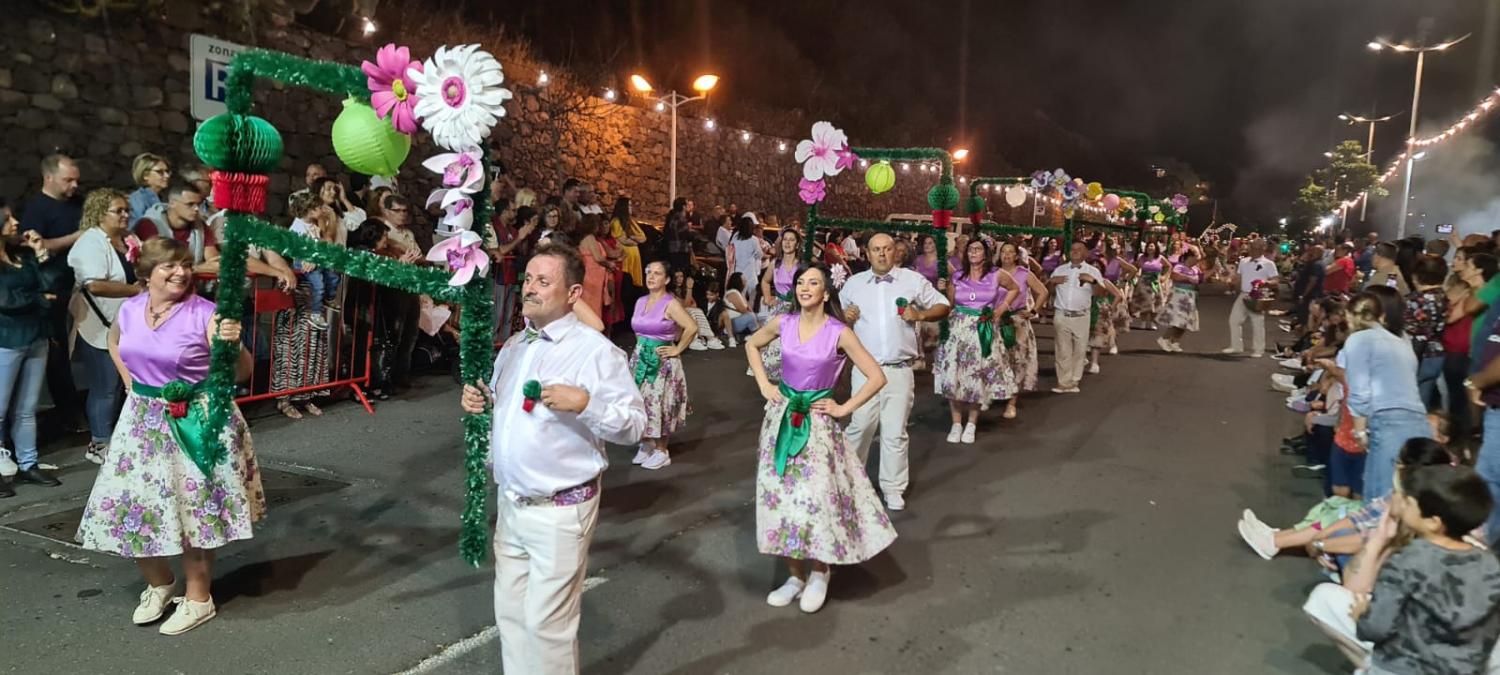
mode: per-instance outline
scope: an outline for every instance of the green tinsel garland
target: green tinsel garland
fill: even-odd
[[[366,77],[359,67],[340,63],[307,59],[276,51],[253,49],[236,54],[229,65],[226,83],[227,96],[226,105],[231,113],[249,114],[252,106],[253,83],[256,78],[265,78],[291,85],[328,93],[340,98],[349,97],[368,103],[370,98]]]
[[[949,278],[946,231],[924,223],[834,218],[823,218],[818,216],[816,206],[809,206],[809,214],[806,222],[807,234],[807,242],[804,247],[804,261],[811,261],[813,257],[813,248],[811,244],[814,232],[819,228],[839,229],[886,233],[915,233],[932,235],[937,249],[938,277],[945,279]],[[946,340],[948,333],[948,321],[944,318],[940,323],[940,340]]]

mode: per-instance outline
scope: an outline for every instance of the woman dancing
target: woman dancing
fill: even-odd
[[[645,267],[646,294],[637,300],[631,322],[632,330],[637,334],[637,345],[630,359],[630,366],[645,403],[646,424],[641,445],[632,463],[648,470],[656,470],[671,465],[668,447],[669,437],[685,424],[690,411],[685,374],[680,357],[697,336],[698,326],[681,303],[666,290],[668,275],[665,263],[656,260]]]
[[[768,310],[767,323],[774,325],[780,315],[792,311],[795,301],[793,294],[793,280],[797,271],[802,239],[801,233],[793,228],[783,231],[777,242],[777,256],[773,264],[762,274],[760,284],[760,296]],[[773,383],[781,380],[781,346],[779,341],[773,341],[762,356],[768,376]]]
[[[1203,272],[1199,266],[1200,257],[1195,248],[1185,247],[1180,254],[1178,262],[1171,268],[1170,277],[1172,285],[1171,296],[1158,314],[1157,322],[1167,327],[1164,335],[1157,340],[1158,345],[1166,352],[1182,352],[1180,341],[1186,332],[1196,332],[1199,328],[1199,316],[1197,308],[1198,289],[1203,279]]]
[[[1129,331],[1129,314],[1126,305],[1127,297],[1122,289],[1129,287],[1126,282],[1139,272],[1139,268],[1124,260],[1119,254],[1118,244],[1114,242],[1105,242],[1103,248],[1101,270],[1106,281],[1115,288],[1114,293],[1104,296],[1100,310],[1100,320],[1108,324],[1108,344],[1098,349],[1108,349],[1108,354],[1118,354],[1117,338],[1120,331]],[[1093,355],[1093,365],[1097,366],[1098,356],[1097,350]],[[1092,372],[1097,372],[1097,367],[1090,367]]]
[[[1141,255],[1136,260],[1136,266],[1139,272],[1129,304],[1129,314],[1147,330],[1157,330],[1156,316],[1162,307],[1162,275],[1169,267],[1158,243],[1153,240],[1146,244]]]
[[[795,309],[760,329],[745,341],[746,355],[767,405],[760,435],[756,503],[757,546],[762,553],[787,559],[790,577],[767,597],[768,605],[783,607],[800,597],[802,612],[817,612],[825,602],[832,564],[855,564],[868,560],[890,545],[897,536],[855,450],[847,445],[838,421],[871,399],[886,382],[884,373],[845,322],[826,266],[817,265],[800,270],[795,277]],[[846,359],[841,350],[865,376],[865,384],[841,405],[830,398]],[[778,387],[767,378],[759,352],[777,338],[782,342],[784,380]]]
[[[1021,291],[1010,274],[993,266],[989,242],[981,237],[969,242],[964,255],[966,263],[963,269],[954,273],[947,295],[953,309],[949,319],[948,338],[938,346],[934,363],[934,387],[937,393],[948,400],[952,424],[946,441],[950,443],[974,443],[977,421],[981,406],[992,400],[1012,398],[1017,390],[1014,375],[1002,364],[1000,352],[1003,345],[995,345],[995,307],[1010,307]]]
[[[939,257],[937,251],[936,239],[931,235],[923,234],[918,237],[916,247],[919,252],[911,264],[911,268],[923,276],[939,291],[946,291],[947,280],[939,275]],[[939,335],[939,324],[935,322],[917,322],[916,327],[918,342],[918,357],[912,368],[919,371],[927,369],[928,355],[932,353]],[[959,265],[953,265],[951,269],[956,269]]]
[[[1033,271],[1021,264],[1018,246],[1012,243],[1004,243],[1000,249],[1000,269],[1012,278],[1020,290],[1000,318],[999,336],[1005,348],[1001,352],[1001,367],[1009,373],[1016,386],[1008,398],[1003,418],[1014,419],[1017,415],[1017,405],[1020,393],[1035,390],[1038,370],[1037,343],[1031,320],[1035,307],[1044,306],[1048,295],[1046,286]]]

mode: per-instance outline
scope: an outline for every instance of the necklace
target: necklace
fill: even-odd
[[[154,325],[160,324],[164,316],[180,303],[173,301],[161,309],[152,309],[148,302],[148,312],[151,318],[151,323]]]

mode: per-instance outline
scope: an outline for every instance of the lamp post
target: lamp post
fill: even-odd
[[[1369,124],[1368,138],[1366,146],[1367,152],[1367,162],[1373,164],[1373,143],[1375,135],[1375,125],[1380,122],[1388,121],[1399,115],[1399,113],[1376,118],[1370,118],[1346,113],[1342,113],[1337,117],[1350,125],[1365,123]],[[1360,221],[1365,223],[1367,206],[1369,199],[1367,189],[1364,197],[1361,201]]]
[[[1430,46],[1415,46],[1404,44],[1393,44],[1380,38],[1368,43],[1367,47],[1373,51],[1391,50],[1400,53],[1416,52],[1417,58],[1415,72],[1413,98],[1411,109],[1411,118],[1407,140],[1405,171],[1406,175],[1398,224],[1397,239],[1403,238],[1405,233],[1411,176],[1415,161],[1412,157],[1413,151],[1412,144],[1414,140],[1417,126],[1423,69],[1426,53],[1442,51],[1459,43],[1468,38],[1471,34]]]
[[[693,101],[706,99],[708,94],[718,83],[719,77],[711,74],[699,75],[691,85],[698,95],[690,97],[680,94],[674,90],[660,96],[653,96],[654,89],[646,78],[638,74],[632,74],[630,78],[632,88],[641,94],[655,99],[658,112],[669,108],[671,112],[669,180],[669,205],[677,199],[677,110],[679,106]],[[714,124],[710,119],[707,128],[712,129]]]

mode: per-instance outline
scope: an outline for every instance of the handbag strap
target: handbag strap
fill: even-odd
[[[81,285],[79,289],[87,303],[106,329],[112,327],[112,322],[107,318],[98,305],[95,300],[92,293],[87,289],[86,285]]]

